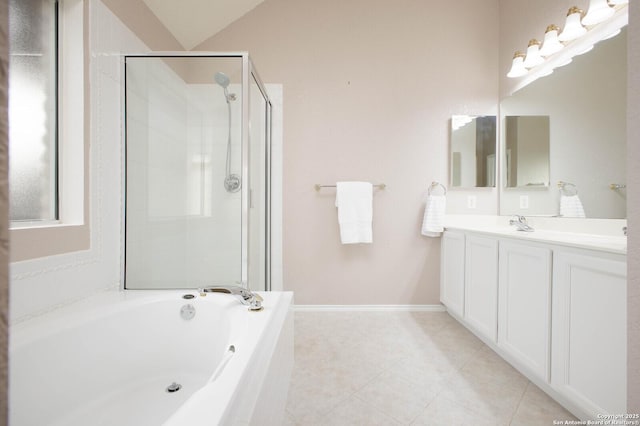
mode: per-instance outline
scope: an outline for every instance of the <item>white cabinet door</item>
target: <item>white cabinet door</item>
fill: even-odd
[[[585,414],[593,418],[600,414],[615,414],[626,413],[626,262],[623,256],[616,258],[597,257],[566,251],[554,251],[552,347],[552,386],[564,396],[585,410]]]
[[[468,324],[479,334],[495,342],[497,333],[497,323],[498,279],[497,275],[498,263],[498,243],[496,239],[467,234],[465,248],[465,318]]]
[[[440,301],[446,306],[448,311],[460,317],[464,316],[464,290],[465,234],[461,233],[448,231],[443,234],[441,250],[441,271],[440,294]]]
[[[501,241],[499,252],[499,297],[498,346],[512,357],[524,368],[545,381],[549,381],[551,300],[551,249],[512,242]]]

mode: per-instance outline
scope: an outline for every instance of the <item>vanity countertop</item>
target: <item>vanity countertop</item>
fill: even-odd
[[[515,227],[508,225],[509,217],[505,216],[466,217],[462,215],[445,217],[445,230],[459,230],[497,236],[538,242],[585,249],[595,250],[618,254],[627,255],[627,237],[622,234],[622,226],[626,226],[626,221],[622,220],[603,220],[551,218],[528,218],[529,223],[535,230],[531,232],[518,231]]]

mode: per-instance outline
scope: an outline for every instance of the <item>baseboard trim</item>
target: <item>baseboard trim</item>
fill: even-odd
[[[294,311],[315,312],[446,312],[445,305],[436,305],[293,305]]]

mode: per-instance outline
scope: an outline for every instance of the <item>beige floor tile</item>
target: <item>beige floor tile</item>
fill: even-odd
[[[412,425],[421,426],[488,426],[505,424],[490,418],[486,418],[470,409],[464,406],[455,403],[445,398],[438,397],[419,415]]]
[[[335,406],[349,397],[352,392],[346,390],[332,377],[314,374],[308,371],[298,372],[294,369],[293,378],[290,384],[286,409],[292,419],[298,423],[303,424],[306,417],[317,414],[322,415],[327,413],[332,410]]]
[[[468,408],[486,418],[493,419],[499,423],[507,423],[512,417],[518,406],[527,386],[527,381],[511,381],[495,382],[486,380],[484,375],[479,374],[475,371],[458,371],[453,374],[443,388],[440,396]]]
[[[285,411],[285,415],[284,419],[283,426],[296,426],[298,425],[293,418],[289,413]]]
[[[513,425],[547,424],[554,419],[575,419],[571,415],[532,384],[458,322],[445,313],[422,312],[295,312],[295,365],[289,393],[286,424],[306,426],[321,425],[386,425],[403,424],[430,425],[482,425],[507,424],[513,419]]]
[[[388,415],[403,424],[409,424],[436,396],[440,389],[435,390],[431,384],[427,384],[421,386],[405,380],[388,372],[381,375],[359,391],[354,394],[355,397],[375,407]]]
[[[511,425],[516,426],[529,426],[552,425],[554,420],[559,420],[564,422],[566,420],[579,420],[557,403],[539,388],[530,382],[518,408],[513,418]]]
[[[490,384],[497,386],[504,386],[516,388],[524,388],[529,381],[509,364],[488,347],[484,346],[481,350],[476,353],[475,356],[466,363],[461,370],[461,374],[463,374],[467,380],[474,382]]]
[[[405,358],[388,369],[387,372],[412,383],[419,386],[428,387],[429,391],[433,393],[438,393],[447,383],[450,377],[458,367],[445,356],[436,352],[425,351]]]
[[[335,407],[335,409],[325,415],[319,416],[310,416],[305,419],[304,426],[398,426],[402,425],[375,407],[368,404],[354,397],[351,397]]]
[[[420,325],[422,330],[437,331],[449,325],[456,324],[458,322],[445,312],[410,312],[409,315],[416,323]]]

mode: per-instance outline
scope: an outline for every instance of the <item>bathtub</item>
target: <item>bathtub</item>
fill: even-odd
[[[204,297],[193,291],[127,291],[106,292],[11,327],[10,342],[10,425],[15,426],[49,425],[60,426],[163,425],[167,426],[228,425],[282,425],[293,360],[293,321],[291,312],[292,294],[284,292],[262,293],[264,310],[251,313],[232,296],[224,294],[208,294]],[[192,299],[182,299],[185,294],[194,295]]]

